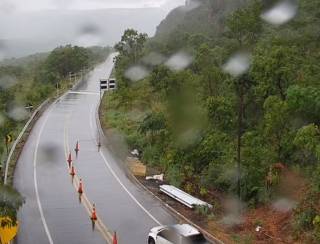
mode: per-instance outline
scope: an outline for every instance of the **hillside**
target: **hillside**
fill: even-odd
[[[159,41],[163,39],[168,39],[172,35],[176,33],[183,34],[180,32],[184,32],[192,34],[203,34],[207,36],[216,36],[220,34],[224,31],[225,26],[224,24],[226,15],[236,9],[240,6],[247,2],[246,0],[237,1],[227,0],[222,1],[222,0],[213,1],[205,0],[195,0],[190,2],[190,5],[186,6],[182,6],[177,8],[170,12],[166,18],[158,25],[156,33],[154,39]]]
[[[320,65],[318,61],[320,49],[319,40],[320,2],[316,0],[302,0],[273,5],[266,1],[226,1],[200,1],[202,5],[188,11],[175,10],[159,25],[155,38],[150,39],[132,30],[126,31],[116,48],[120,54],[115,65],[119,89],[105,99],[106,124],[115,127],[123,133],[130,149],[138,149],[141,153],[141,159],[148,167],[151,172],[165,173],[166,182],[180,187],[186,191],[210,202],[215,206],[213,211],[199,210],[199,217],[206,225],[220,223],[233,238],[235,243],[320,243],[320,174],[319,83]],[[262,232],[253,232],[257,226],[261,226]]]

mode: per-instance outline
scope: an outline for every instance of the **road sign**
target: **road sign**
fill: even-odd
[[[106,79],[100,79],[100,90],[107,90],[108,88],[108,80]]]
[[[5,141],[7,153],[8,155],[9,153],[9,145],[12,141],[12,137],[9,133],[7,136],[6,134]]]
[[[109,79],[101,79],[100,82],[100,90],[112,90],[116,89],[116,80],[113,78]]]
[[[18,229],[18,225],[13,225],[11,219],[8,217],[4,217],[0,218],[0,223],[5,222],[7,222],[7,225],[5,226],[1,226],[0,224],[0,243],[6,244],[13,240],[17,233]]]
[[[109,85],[108,89],[111,90],[117,89],[116,88],[116,80],[114,79],[109,79]]]
[[[8,135],[6,135],[5,139],[7,144],[11,143],[12,141],[12,137],[9,133]]]

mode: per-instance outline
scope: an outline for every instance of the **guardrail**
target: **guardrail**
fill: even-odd
[[[50,100],[51,99],[47,99],[34,111],[32,115],[23,128],[17,138],[14,142],[12,147],[11,148],[7,159],[6,162],[4,176],[4,184],[7,184],[8,176],[8,171],[10,162],[14,152],[16,148],[22,137],[31,123],[35,117],[39,112]]]
[[[173,186],[169,185],[161,185],[160,187],[160,191],[166,194],[172,198],[178,201],[188,207],[192,209],[196,206],[205,206],[211,208],[213,206],[199,199],[194,197],[187,193]]]

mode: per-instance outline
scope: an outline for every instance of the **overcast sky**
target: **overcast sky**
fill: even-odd
[[[0,59],[4,57],[18,57],[35,53],[49,51],[58,46],[68,44],[87,46],[100,45],[107,45],[112,46],[119,41],[125,29],[130,28],[146,33],[150,36],[154,35],[156,28],[165,17],[170,10],[184,4],[186,0],[0,0],[0,22],[4,23],[0,29]],[[96,33],[84,33],[82,30],[89,27],[97,30]],[[144,8],[153,8],[147,10]]]
[[[183,4],[186,0],[0,0],[0,8],[1,12],[8,13],[18,11],[38,11],[50,9],[63,9],[82,10],[93,9],[116,8],[134,8],[155,7],[159,7],[169,9]]]

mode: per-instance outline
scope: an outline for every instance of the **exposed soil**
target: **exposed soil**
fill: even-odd
[[[279,200],[280,208],[274,203],[245,211],[242,217],[242,223],[232,225],[225,225],[220,221],[225,213],[221,208],[215,209],[214,218],[211,220],[202,216],[194,210],[188,208],[169,197],[159,191],[159,186],[164,183],[151,180],[147,181],[144,177],[137,177],[140,182],[163,201],[187,218],[191,220],[202,228],[221,240],[225,243],[255,243],[259,244],[272,243],[303,243],[303,241],[294,240],[292,236],[292,211],[294,204],[300,200],[304,195],[306,186],[306,182],[300,175],[288,170],[284,170],[281,175],[281,179],[276,193],[284,200]],[[210,191],[207,199],[213,199],[220,202],[219,204],[223,205],[223,197],[220,192]],[[259,232],[255,229],[260,226]],[[281,201],[285,202],[281,206]]]

